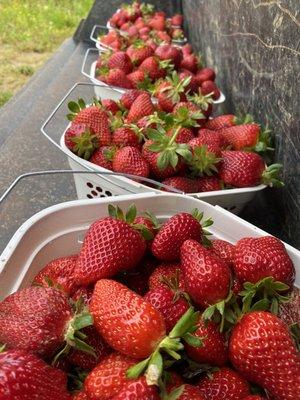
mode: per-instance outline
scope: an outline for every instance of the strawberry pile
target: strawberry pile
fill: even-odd
[[[263,183],[272,186],[282,186],[278,176],[281,164],[267,165],[262,155],[271,149],[268,131],[263,129],[247,116],[242,120],[233,115],[222,115],[209,119],[213,108],[211,95],[186,95],[183,90],[188,80],[181,80],[175,71],[172,76],[163,81],[159,87],[156,104],[146,91],[135,89],[126,91],[117,102],[109,99],[97,100],[91,105],[86,105],[82,99],[68,104],[71,113],[67,116],[72,123],[65,133],[65,144],[75,154],[103,168],[116,172],[154,180],[162,190],[178,190],[185,193],[193,193],[213,191],[224,189],[252,187]]]
[[[108,205],[109,216],[96,220],[87,231],[81,248],[78,254],[55,259],[41,269],[33,281],[32,286],[11,294],[0,303],[0,341],[3,345],[0,355],[0,398],[4,400],[58,400],[118,400],[175,400],[260,400],[264,399],[283,400],[297,399],[300,391],[300,357],[289,326],[298,322],[289,316],[294,314],[282,315],[281,304],[288,304],[295,277],[295,268],[282,243],[274,237],[266,236],[258,238],[246,237],[234,244],[218,239],[208,240],[210,232],[205,229],[213,223],[211,219],[203,221],[203,214],[197,210],[175,214],[162,224],[149,212],[139,215],[133,204],[125,214],[118,206]]]

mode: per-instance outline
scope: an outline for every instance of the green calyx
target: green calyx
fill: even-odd
[[[205,111],[208,109],[209,105],[213,103],[213,101],[212,97],[213,93],[210,93],[206,95],[202,95],[200,92],[199,94],[195,94],[188,96],[189,101],[193,102],[194,103],[198,106],[200,107],[200,109]]]
[[[84,132],[79,136],[71,138],[71,140],[74,144],[72,151],[80,157],[86,159],[84,160],[89,160],[91,156],[95,149],[99,148],[99,142],[97,136],[93,134],[91,134],[89,130],[87,130]]]
[[[124,127],[127,127],[131,129],[136,135],[138,139],[139,143],[141,143],[145,138],[144,134],[143,133],[144,128],[139,128],[137,125],[133,124],[125,124]]]
[[[253,116],[249,114],[243,115],[239,114],[233,118],[233,121],[234,125],[238,125],[249,124],[254,122]]]
[[[282,168],[282,164],[273,164],[267,167],[263,173],[262,172],[261,183],[262,183],[271,187],[274,187],[279,188],[284,186],[284,184],[280,179],[279,175],[280,171]]]
[[[211,241],[207,237],[213,234],[204,228],[206,228],[213,225],[214,222],[213,221],[211,217],[203,221],[204,213],[195,208],[191,213],[194,218],[198,220],[201,225],[202,229],[203,238],[202,239],[202,244],[206,247],[211,247]]]
[[[233,326],[237,321],[240,309],[236,310],[232,307],[235,305],[236,299],[231,290],[230,290],[226,299],[224,299],[212,305],[208,306],[205,310],[202,315],[202,319],[205,321],[213,320],[212,321],[219,325],[220,332],[227,330]],[[236,311],[238,315],[235,314]]]
[[[166,59],[168,60],[159,60],[158,62],[160,70],[161,69],[165,69],[169,75],[170,74],[174,71],[174,64],[172,64],[172,60],[170,59]]]
[[[166,80],[169,84],[170,85],[166,87],[161,90],[162,93],[166,93],[166,97],[170,99],[171,101],[175,103],[180,101],[180,93],[184,93],[186,88],[189,84],[191,80],[190,76],[185,78],[181,80],[177,72],[173,71],[172,75],[167,77]]]
[[[141,3],[140,8],[141,11],[143,15],[152,15],[154,12],[155,6],[152,4]]]
[[[180,352],[184,349],[183,341],[192,333],[196,332],[197,326],[196,326],[199,316],[199,312],[195,312],[191,306],[180,319],[175,326],[167,336],[163,338],[154,351],[151,356],[132,367],[127,370],[127,377],[131,379],[137,379],[141,374],[145,375],[148,385],[158,385],[163,372],[165,362],[163,357],[163,353],[175,360],[180,360],[181,356]],[[195,344],[201,345],[201,341],[194,341]]]
[[[197,111],[190,111],[187,107],[181,106],[183,107],[179,107],[175,114],[174,123],[174,124],[189,128],[190,127],[199,127],[199,125],[197,122],[197,120],[205,118],[201,110]]]
[[[266,127],[267,128],[261,130],[259,136],[258,140],[253,150],[254,151],[258,153],[264,153],[268,151],[274,151],[274,147],[272,147],[272,138],[270,134],[271,132],[271,130]]]
[[[73,121],[73,120],[76,116],[81,110],[86,108],[86,104],[84,100],[81,97],[77,102],[73,101],[70,101],[68,104],[68,109],[72,112],[68,114],[67,113],[67,118],[69,121]]]
[[[4,352],[6,347],[6,344],[1,344],[0,342],[0,353]]]
[[[201,146],[194,147],[192,158],[189,163],[189,167],[191,171],[192,176],[204,176],[202,175],[212,176],[213,174],[219,172],[216,165],[222,160],[219,158],[212,152],[208,151],[206,144]]]
[[[117,129],[124,126],[124,122],[123,115],[122,111],[118,111],[114,116],[111,112],[109,115],[109,123],[111,131],[113,132]]]
[[[161,394],[161,398],[164,400],[175,400],[179,399],[182,394],[183,394],[184,390],[184,385],[182,385],[172,390],[172,392],[168,394],[166,391]]]

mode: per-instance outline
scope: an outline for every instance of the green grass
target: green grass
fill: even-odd
[[[93,0],[0,0],[0,106],[4,104],[29,78],[37,69],[41,67],[44,63],[61,43],[73,34],[81,19],[85,17],[93,3]]]

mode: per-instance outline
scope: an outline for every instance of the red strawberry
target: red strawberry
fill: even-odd
[[[209,68],[203,68],[197,72],[196,77],[197,80],[199,85],[206,81],[214,81],[216,76],[215,72],[213,69]]]
[[[172,392],[171,395],[179,390],[182,391],[182,393],[178,396],[180,397],[175,397],[179,400],[206,400],[201,394],[198,388],[192,385],[188,384],[184,384],[181,388],[181,390],[180,389],[179,387]]]
[[[154,107],[152,103],[150,95],[147,93],[143,93],[137,97],[132,104],[127,117],[127,121],[131,123],[131,122],[135,122],[145,116],[150,115],[154,112]]]
[[[193,52],[192,45],[189,43],[188,43],[183,46],[182,47],[182,51],[183,55],[190,54]]]
[[[153,49],[142,41],[136,41],[136,42],[128,47],[127,51],[126,51],[132,62],[135,66],[139,66],[145,59],[153,55]]]
[[[112,170],[112,165],[111,156],[113,152],[114,152],[112,147],[108,146],[103,146],[101,147],[95,151],[89,161],[103,168],[110,170]]]
[[[160,44],[170,44],[172,40],[171,36],[166,32],[164,31],[155,31],[155,34],[153,34],[154,38]],[[157,45],[154,51],[156,50],[158,46]]]
[[[245,148],[250,148],[255,147],[258,141],[260,132],[260,126],[254,123],[249,124],[245,124],[234,126],[229,127],[221,129],[219,131],[230,145],[231,145],[234,150],[241,150]]]
[[[145,80],[146,76],[144,71],[140,70],[136,70],[131,73],[127,75],[127,79],[131,82],[132,87],[138,89],[140,86]]]
[[[224,128],[230,127],[235,125],[235,116],[232,114],[228,114],[226,115],[221,115],[208,120],[205,125],[206,130],[207,129],[214,130],[218,130]]]
[[[235,368],[249,380],[261,386],[276,400],[286,400],[295,399],[299,396],[300,390],[300,358],[287,326],[275,315],[264,311],[256,311],[244,315],[240,321],[234,327],[230,338],[229,347],[229,353],[230,359]]]
[[[156,91],[157,93],[158,104],[161,110],[167,112],[172,112],[174,108],[178,102],[186,100],[186,97],[184,92],[186,88],[190,81],[190,77],[186,78],[181,81],[176,72],[172,74],[172,79],[167,76],[167,80],[162,82],[158,87]]]
[[[113,160],[113,171],[121,173],[125,173],[143,177],[148,177],[149,173],[149,166],[147,162],[143,157],[139,150],[135,147],[127,146],[117,150]]]
[[[106,110],[111,112],[112,114],[116,114],[120,109],[118,105],[114,100],[110,99],[103,99],[102,102],[103,105]]]
[[[189,101],[183,101],[176,104],[173,110],[173,114],[178,114],[178,113],[181,108],[186,108],[189,112],[188,114],[192,119],[193,115],[198,115],[196,122],[200,125],[206,121],[205,112],[207,112],[200,107],[202,106],[199,106]]]
[[[198,191],[198,184],[197,180],[192,179],[184,177],[176,176],[175,177],[171,177],[166,179],[162,181],[163,184],[171,187],[181,191],[185,193],[197,193]],[[170,190],[166,188],[162,187],[161,190],[171,192],[171,188]]]
[[[185,349],[189,357],[199,363],[206,363],[211,365],[220,367],[226,364],[228,359],[227,349],[225,345],[225,337],[219,330],[219,326],[213,322],[209,321],[203,321],[200,316],[198,323],[197,328],[193,335],[201,339],[202,339],[202,346],[198,347],[195,347],[185,343]]]
[[[201,380],[197,385],[199,390],[206,400],[239,400],[246,396],[250,394],[249,386],[247,382],[235,371],[229,368],[224,367],[217,371],[213,372],[211,377],[207,377]]]
[[[77,259],[77,255],[71,255],[73,256],[62,257],[54,260],[49,263],[44,267],[41,270],[35,277],[33,281],[33,285],[38,285],[46,287],[53,285],[60,289],[60,288],[67,294],[73,293],[76,287],[74,276],[74,270],[76,265]]]
[[[217,157],[221,155],[221,149],[222,139],[216,135],[215,137],[215,132],[206,130],[201,132],[200,136],[196,137],[189,141],[189,144],[192,150],[194,150],[198,147],[201,147],[206,146],[206,149]]]
[[[175,140],[176,143],[187,143],[194,138],[194,135],[192,129],[184,127],[180,128],[179,132]],[[170,136],[172,136],[175,130],[171,129],[167,131],[167,135]]]
[[[190,77],[191,77],[190,83],[186,86],[186,91],[190,90],[189,91],[190,94],[197,92],[199,88],[199,85],[196,79],[194,74],[190,71],[186,69],[182,69],[179,71],[179,75],[180,79],[184,79]]]
[[[227,264],[209,250],[204,247],[199,243],[194,240],[186,240],[181,247],[181,258],[182,268],[186,290],[198,306],[206,307],[226,298],[228,294],[230,286],[230,270]]]
[[[149,34],[151,30],[150,29],[149,27],[145,26],[141,28],[140,27],[139,32],[140,36]]]
[[[193,239],[195,241],[201,241],[203,237],[203,232],[199,220],[192,215],[187,213],[178,213],[169,219],[163,226],[154,239],[152,246],[152,253],[157,258],[164,261],[171,261],[178,260],[180,256],[180,248],[183,243],[189,239]]]
[[[165,77],[167,72],[166,69],[162,68],[162,62],[159,62],[158,58],[154,56],[152,56],[147,58],[143,61],[139,67],[139,69],[149,76],[150,79],[155,80]]]
[[[127,31],[127,32],[129,36],[129,37],[133,38],[134,37],[138,37],[139,33],[139,31],[137,27],[135,26],[130,26],[128,30]]]
[[[158,288],[151,289],[144,297],[149,303],[163,315],[165,321],[167,333],[171,331],[178,321],[189,308],[189,303],[185,298],[180,296],[180,292],[171,289],[166,286]]]
[[[140,147],[140,144],[141,138],[134,130],[129,127],[123,127],[116,129],[115,132],[114,131],[113,136],[112,142],[117,146],[123,146]]]
[[[144,399],[151,400],[159,400],[160,398],[158,392],[158,388],[154,385],[148,385],[144,376],[140,378],[135,380],[129,380],[122,388],[119,393],[112,397],[111,400],[140,400]]]
[[[150,276],[156,266],[156,260],[149,259],[148,261],[147,259],[143,261],[133,270],[124,273],[120,279],[120,282],[125,284],[127,287],[142,296],[144,296],[149,289],[148,282]]]
[[[61,371],[48,365],[33,354],[20,350],[10,350],[0,353],[0,392],[1,400],[21,400],[25,399],[54,400],[72,400],[71,396],[67,391],[67,376]]]
[[[236,243],[234,257],[234,271],[238,278],[242,283],[247,282],[255,283],[266,277],[273,277],[275,281],[283,282],[291,286],[295,279],[295,267],[287,252],[283,243],[277,238],[270,236],[266,236],[258,238],[243,238]]]
[[[165,29],[165,18],[162,16],[155,16],[148,21],[148,26],[154,30],[160,31],[164,31]]]
[[[204,81],[201,85],[201,86],[200,90],[202,95],[206,95],[212,93],[212,98],[215,100],[219,99],[220,95],[221,95],[220,91],[214,82],[215,81],[207,80],[209,81]]]
[[[124,354],[136,358],[146,358],[152,353],[159,342],[165,336],[165,324],[162,315],[151,305],[140,296],[121,284],[112,280],[102,279],[96,283],[90,306],[90,311],[94,319],[94,324],[101,335],[112,348]]]
[[[202,192],[217,191],[222,189],[222,187],[219,178],[212,176],[205,176],[207,177],[202,177],[198,179],[197,180],[198,188],[198,192]]]
[[[181,14],[175,14],[175,15],[171,17],[171,24],[174,26],[181,26],[183,23],[183,15]]]
[[[159,265],[151,274],[149,278],[149,286],[150,290],[152,290],[158,288],[166,287],[167,284],[166,281],[172,281],[178,278],[179,282],[179,287],[183,292],[184,290],[184,283],[182,277],[180,264],[175,263],[171,264],[166,263]]]
[[[94,326],[89,326],[81,331],[87,336],[86,342],[95,350],[95,355],[86,354],[81,351],[76,349],[72,349],[68,356],[68,361],[72,364],[81,368],[85,370],[90,370],[97,366],[102,359],[112,352],[111,351],[110,347],[109,347],[98,333]]]
[[[232,244],[224,240],[216,239],[212,241],[212,249],[215,254],[220,258],[226,262],[229,266],[233,266],[235,253],[235,245]]]
[[[74,325],[74,317],[67,298],[64,293],[56,289],[50,287],[46,288],[42,287],[29,287],[12,294],[5,299],[0,304],[0,342],[6,344],[7,348],[16,348],[32,352],[46,358],[52,357],[68,338],[67,333]]]
[[[120,101],[125,108],[130,109],[131,106],[134,101],[139,95],[143,93],[143,91],[135,89],[133,89],[126,92],[121,96]]]
[[[78,284],[85,285],[96,282],[99,278],[110,277],[121,271],[132,269],[139,263],[146,249],[146,245],[144,240],[140,233],[124,221],[111,217],[107,217],[98,220],[91,225],[85,237],[84,242],[80,251],[77,265],[75,270],[75,274]]]
[[[114,68],[116,69],[110,69],[106,78],[106,83],[110,85],[119,87],[127,89],[132,89],[133,87],[132,83],[131,82],[126,75],[125,72],[120,69]]]
[[[184,384],[182,377],[180,375],[173,371],[168,371],[169,373],[166,380],[166,391],[168,394],[176,388]]]
[[[194,54],[186,54],[182,59],[180,66],[180,68],[182,68],[190,71],[194,73],[196,73],[198,68],[198,59],[196,55]],[[208,93],[204,93],[202,94],[206,94]]]
[[[86,125],[82,124],[78,124],[72,123],[70,127],[66,130],[64,139],[66,147],[69,149],[80,157],[84,158],[84,159],[88,160],[96,148],[99,147],[99,143],[98,139],[96,135],[91,133],[89,129]]]
[[[74,400],[90,400],[90,399],[85,391],[79,391],[81,392],[77,392],[72,398]]]
[[[90,302],[93,292],[93,286],[83,286],[85,287],[80,287],[74,292],[72,296],[72,300],[76,302],[77,301],[80,299],[83,301],[86,306],[88,306]]]
[[[114,53],[113,53],[110,57],[107,64],[110,69],[116,69],[114,68],[121,69],[126,75],[131,72],[133,68],[132,63],[130,57],[126,54],[127,53],[122,51],[118,51]]]
[[[155,51],[155,55],[156,55],[162,60],[171,60],[171,62],[175,67],[175,69],[179,68],[182,58],[182,53],[180,49],[172,45],[167,44],[163,44],[159,46],[158,46],[156,50]]]
[[[245,397],[244,397],[240,400],[266,400],[265,397],[261,397],[260,395],[250,395]]]
[[[215,131],[204,128],[202,128],[198,130],[198,137],[202,139],[203,143],[209,145],[209,144],[213,144],[217,146],[222,149],[229,145],[226,139],[222,134],[220,131]]]
[[[88,374],[84,383],[84,387],[88,397],[92,399],[107,400],[111,399],[113,396],[118,394],[122,388],[127,382],[126,373],[128,369],[135,363],[135,361],[118,353],[112,353],[105,358]]]

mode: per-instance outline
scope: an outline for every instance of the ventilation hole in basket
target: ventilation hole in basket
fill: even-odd
[[[102,188],[97,186],[96,189],[99,193],[103,192]]]
[[[95,190],[94,190],[92,190],[91,193],[94,197],[99,195],[98,194]]]
[[[103,195],[100,195],[101,198],[105,198],[106,196],[102,194]]]
[[[93,188],[93,184],[91,182],[87,182],[87,186],[90,188]]]
[[[110,196],[112,196],[112,193],[109,191],[105,191],[105,195],[109,197]]]
[[[90,194],[87,194],[87,196],[90,200],[91,199],[94,197]]]

